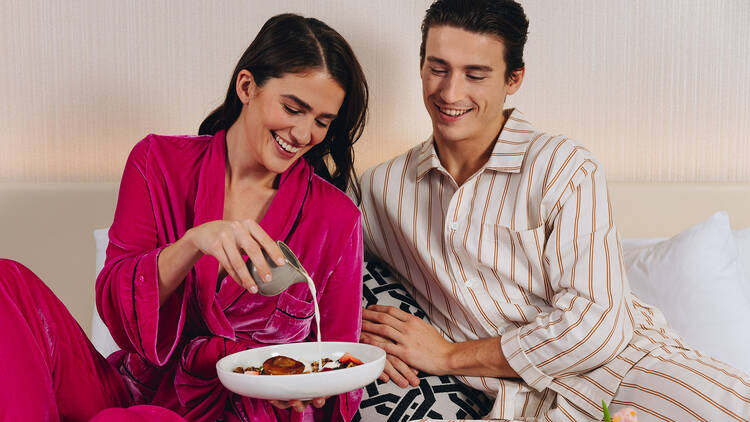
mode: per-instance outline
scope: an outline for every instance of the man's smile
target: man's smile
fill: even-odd
[[[462,117],[471,111],[473,111],[471,107],[468,108],[464,107],[456,107],[442,106],[435,103],[436,109],[445,117],[449,118],[449,120],[454,120]]]

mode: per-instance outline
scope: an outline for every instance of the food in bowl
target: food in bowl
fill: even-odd
[[[253,375],[291,375],[304,373],[323,372],[334,370],[349,368],[355,366],[361,365],[363,362],[350,354],[346,353],[336,360],[324,357],[321,361],[324,367],[320,368],[320,363],[316,361],[311,362],[308,366],[301,362],[289,357],[281,355],[272,357],[263,362],[262,366],[258,367],[251,366],[247,367],[238,366],[232,372]]]
[[[262,368],[264,374],[277,375],[289,375],[302,373],[306,366],[301,362],[285,356],[275,356],[264,361]]]

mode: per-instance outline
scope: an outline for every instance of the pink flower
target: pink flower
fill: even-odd
[[[631,408],[624,408],[615,413],[612,418],[612,422],[637,422],[638,420],[637,416],[636,411]]]

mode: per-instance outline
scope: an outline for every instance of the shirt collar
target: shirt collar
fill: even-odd
[[[516,109],[509,109],[504,111],[508,116],[504,126],[497,138],[491,155],[484,168],[496,171],[510,173],[519,173],[529,144],[536,130],[520,111]],[[430,136],[430,139],[422,144],[419,150],[417,169],[417,180],[419,180],[432,170],[443,168],[437,155],[434,144],[434,138]]]
[[[417,165],[417,181],[421,180],[429,172],[434,169],[441,169],[442,165],[439,160],[434,145],[434,138],[431,136],[427,141],[423,142],[419,149]]]

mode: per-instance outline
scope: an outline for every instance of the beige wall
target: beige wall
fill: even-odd
[[[0,240],[0,257],[16,258],[29,266],[49,284],[87,331],[93,304],[94,244],[91,230],[110,224],[116,189],[126,156],[133,144],[148,133],[194,133],[201,119],[222,100],[234,64],[264,21],[274,14],[291,11],[322,18],[349,39],[366,71],[372,94],[370,122],[357,150],[360,170],[398,153],[429,136],[430,124],[422,105],[418,75],[419,22],[430,0],[128,0],[0,0]],[[588,146],[605,163],[611,181],[750,182],[750,28],[750,2],[743,0],[536,0],[523,2],[532,24],[526,55],[527,71],[524,87],[511,101],[542,129],[573,136]],[[639,215],[614,184],[613,194],[620,218]],[[651,194],[671,202],[682,190],[673,195]],[[714,211],[723,202],[709,199]],[[658,210],[670,208],[657,202],[652,203]],[[659,236],[677,231],[671,226]],[[650,230],[629,235],[655,234]]]
[[[290,11],[323,18],[351,42],[366,70],[372,93],[370,123],[358,149],[358,167],[364,168],[402,151],[429,135],[430,126],[421,102],[418,75],[419,22],[430,0],[251,0],[77,1],[2,0],[0,31],[0,182],[117,182],[130,147],[147,133],[194,133],[203,116],[221,101],[234,63],[265,20],[273,14]],[[511,100],[540,128],[578,138],[604,162],[612,181],[750,181],[750,28],[750,3],[745,0],[668,0],[657,2],[628,0],[524,1],[532,25],[527,51],[527,76],[522,90]]]

